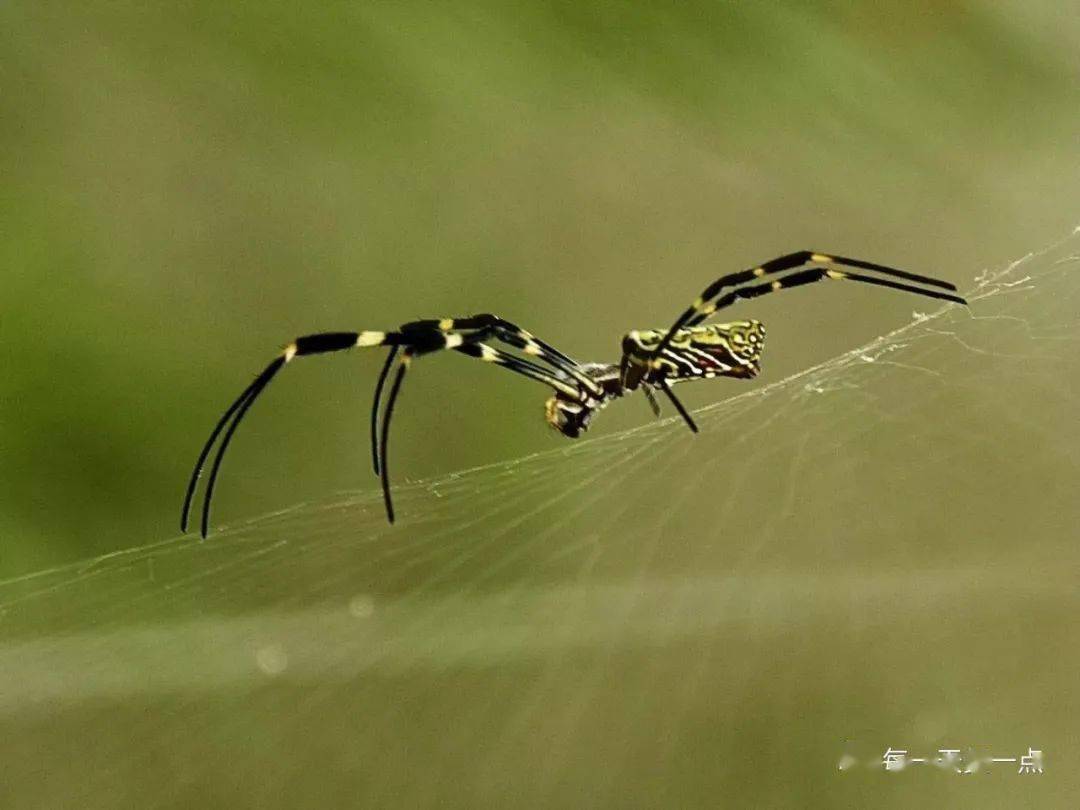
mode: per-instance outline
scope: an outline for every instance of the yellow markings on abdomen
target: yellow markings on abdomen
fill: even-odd
[[[812,262],[821,263],[830,263],[834,261],[830,256],[822,254],[818,254],[814,253],[816,254],[812,254],[810,258]]]
[[[292,360],[297,354],[298,348],[295,342],[290,344],[284,349],[283,354],[286,363]]]

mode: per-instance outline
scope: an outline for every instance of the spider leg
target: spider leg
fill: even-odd
[[[661,377],[656,383],[657,387],[666,394],[678,412],[692,432],[699,433],[698,428],[687,410],[679,400],[675,396],[669,385],[665,379]]]
[[[710,306],[709,310],[693,317],[686,325],[695,326],[716,311],[730,306],[740,299],[754,298],[784,289],[790,289],[823,280],[848,280],[880,286],[962,304],[967,304],[962,297],[950,293],[922,288],[907,284],[857,273],[821,267],[814,267],[794,272],[769,282],[738,288],[717,298]]]
[[[581,372],[579,363],[515,324],[498,318],[494,335],[500,340],[522,351],[528,355],[535,356],[549,364],[553,368],[574,379],[585,390],[596,396],[602,396],[603,389],[592,379]]]
[[[571,384],[567,380],[556,377],[544,369],[530,362],[514,356],[482,342],[466,343],[454,348],[459,352],[478,359],[495,364],[547,385],[557,391],[580,401],[586,393]]]
[[[409,323],[398,332],[341,332],[323,333],[297,338],[235,399],[216,424],[198,457],[189,481],[182,508],[181,529],[186,532],[192,503],[199,478],[216,443],[221,439],[211,467],[204,498],[200,527],[203,538],[207,535],[213,494],[225,454],[239,425],[257,398],[283,366],[298,356],[342,351],[354,347],[390,346],[390,350],[376,382],[371,420],[371,439],[374,470],[382,479],[388,517],[393,521],[387,464],[388,429],[405,371],[413,357],[445,349],[456,349],[467,355],[491,362],[542,383],[572,398],[581,399],[588,394],[559,371],[552,373],[524,359],[500,351],[480,342],[486,336],[498,337],[488,317],[461,320],[461,327],[470,331],[458,332],[451,321]],[[402,346],[406,349],[393,382],[382,422],[382,436],[379,435],[379,407],[389,372]]]
[[[191,504],[197,485],[207,459],[221,431],[240,407],[249,407],[252,397],[252,392],[257,388],[256,394],[267,384],[268,380],[283,365],[284,357],[278,357],[251,383],[229,407],[216,424],[199,455],[189,481],[182,508],[181,521],[181,531],[186,533]]]
[[[378,414],[383,389],[390,369],[397,354],[399,347],[393,346],[387,356],[380,372],[375,389],[370,421],[371,446],[374,472],[377,477],[380,473],[378,433]]]
[[[477,340],[473,342],[464,342],[452,348],[457,351],[468,356],[494,363],[529,378],[543,383],[576,399],[582,399],[582,392],[560,379],[553,376],[542,368],[520,358],[515,357]],[[403,353],[388,398],[383,418],[379,448],[375,459],[380,469],[383,494],[388,518],[391,523],[395,521],[390,485],[388,463],[388,446],[390,427],[394,406],[404,378],[414,356],[421,354],[408,347]]]
[[[481,314],[460,318],[426,319],[405,323],[399,329],[403,336],[429,336],[447,336],[440,348],[476,345],[489,338],[494,338],[546,362],[558,373],[554,376],[532,363],[488,346],[485,350],[463,351],[467,355],[498,364],[548,385],[576,398],[581,394],[579,390],[567,384],[560,374],[575,380],[583,390],[598,398],[603,397],[603,391],[597,383],[581,372],[576,361],[509,321],[490,314]],[[376,386],[371,424],[371,441],[374,470],[379,475],[378,426],[378,410],[386,378],[393,361],[392,355],[386,361]],[[455,339],[449,336],[457,336],[461,339],[458,346],[449,345]]]
[[[516,335],[521,341],[533,344],[535,348],[525,350],[530,354],[546,354],[561,361],[567,365],[577,367],[578,363],[557,349],[541,340],[515,324],[492,314],[487,313],[461,318],[434,320],[422,320],[404,324],[401,328],[403,332],[413,329],[436,329],[444,331],[455,331],[485,329]]]
[[[208,530],[211,503],[216,482],[225,453],[237,428],[248,410],[262,391],[270,382],[286,361],[285,357],[279,357],[268,366],[266,370],[258,377],[236,412],[234,417],[223,437],[212,465],[205,492],[201,521],[201,535],[205,540]]]
[[[722,289],[744,285],[766,276],[774,275],[809,264],[841,265],[875,272],[882,275],[939,288],[955,293],[956,287],[949,282],[853,258],[815,253],[811,251],[797,251],[768,261],[757,267],[723,276],[706,288],[690,308],[683,312],[668,331],[654,352],[654,357],[665,349],[676,332],[683,327],[696,325],[721,308],[740,298],[749,298],[786,287],[799,285],[786,283],[777,286],[766,284],[751,287],[755,292],[732,297],[731,293],[713,301]],[[860,274],[835,271],[835,275],[822,275],[817,278],[845,278],[864,281],[959,303],[967,303],[957,295],[944,294],[905,284],[887,283],[882,279]]]
[[[575,362],[545,344],[541,344],[511,324],[488,315],[457,320],[419,321],[404,325],[398,332],[340,332],[322,333],[296,338],[232,403],[216,424],[200,453],[190,478],[182,509],[181,530],[186,531],[196,487],[214,445],[221,439],[211,467],[202,509],[201,534],[207,536],[213,493],[226,451],[240,423],[257,398],[283,366],[298,356],[335,352],[355,347],[389,346],[390,350],[376,383],[371,420],[371,440],[374,469],[382,481],[388,516],[392,523],[394,518],[387,465],[388,432],[393,411],[407,367],[414,357],[446,349],[454,349],[462,353],[503,367],[548,386],[568,397],[585,403],[593,393],[602,398],[603,391],[580,370]],[[507,353],[481,342],[486,337],[500,339],[548,362],[555,369],[550,371],[523,358]],[[401,349],[400,365],[392,383],[379,434],[379,409],[390,370]]]
[[[388,520],[392,524],[395,519],[390,488],[388,464],[387,460],[389,429],[394,407],[402,383],[413,357],[411,350],[406,349],[402,356],[388,397],[386,409],[384,413],[379,451],[376,461],[378,465],[381,457],[381,480],[384,499]]]
[[[467,339],[465,335],[457,334],[454,324],[473,319],[427,319],[405,323],[399,329],[401,336],[422,337],[427,344],[432,344],[434,348],[449,348],[455,338],[450,336],[451,330],[461,342]],[[370,423],[370,433],[373,467],[376,476],[380,476],[379,424],[378,417],[383,391],[387,377],[397,353],[396,345],[388,355],[380,372],[375,388]],[[468,324],[461,328],[479,328],[481,324],[472,325]]]
[[[413,329],[440,329],[444,331],[478,330],[479,334],[470,336],[482,340],[492,337],[541,360],[562,374],[573,379],[585,390],[597,397],[603,396],[602,388],[592,379],[581,372],[579,363],[552,346],[515,324],[492,314],[481,314],[465,318],[417,321],[401,326],[402,331]]]
[[[181,531],[187,531],[191,507],[197,484],[213,446],[224,428],[224,433],[212,466],[204,497],[201,524],[201,535],[205,538],[208,532],[210,510],[215,484],[227,448],[237,428],[251,406],[281,368],[297,356],[334,352],[350,348],[386,345],[398,346],[404,338],[398,333],[366,332],[339,332],[321,333],[298,338],[284,350],[282,354],[267,366],[230,406],[216,424],[198,457],[189,480],[181,515]]]

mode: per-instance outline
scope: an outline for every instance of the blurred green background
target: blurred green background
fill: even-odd
[[[181,495],[196,452],[224,407],[289,339],[311,331],[388,328],[409,319],[496,311],[580,359],[615,361],[624,330],[666,325],[716,276],[801,247],[862,257],[972,286],[977,275],[1068,234],[1080,217],[1080,14],[1054,2],[700,3],[54,3],[0,3],[0,616],[0,707],[6,728],[0,806],[360,806],[863,807],[958,806],[1072,806],[1063,778],[1077,752],[1076,501],[1076,282],[1044,262],[1032,298],[1023,284],[925,329],[902,356],[823,378],[831,397],[803,398],[799,385],[711,412],[696,440],[676,425],[619,433],[652,420],[643,400],[608,409],[593,427],[599,443],[569,445],[542,422],[543,387],[454,355],[424,358],[401,396],[392,455],[403,521],[385,527],[367,456],[367,414],[381,353],[360,351],[291,364],[245,421],[221,476],[214,522],[241,528],[175,543]],[[767,323],[769,339],[760,380],[685,387],[683,399],[696,408],[770,384],[899,327],[933,303],[873,289],[820,285],[738,309]],[[1058,760],[1038,792],[1002,779],[971,794],[957,776],[906,774],[907,782],[832,781],[847,738],[879,755],[886,746],[1042,745]],[[424,489],[413,480],[553,449],[573,451]],[[249,517],[329,497],[333,505],[243,527]],[[163,546],[30,577],[31,572],[158,542]]]
[[[186,473],[216,416],[284,342],[310,331],[388,327],[413,318],[493,311],[517,321],[581,359],[613,360],[624,330],[668,323],[714,276],[802,246],[862,256],[965,283],[983,267],[1001,263],[1069,229],[1080,209],[1078,17],[1055,3],[458,3],[127,2],[59,3],[45,1],[0,5],[0,248],[3,265],[0,398],[0,575],[11,575],[173,534]],[[217,518],[244,517],[334,490],[371,486],[365,443],[367,407],[379,357],[357,353],[293,365],[251,415],[224,472]],[[551,447],[559,440],[542,422],[543,389],[454,356],[426,362],[404,393],[393,455],[399,476],[424,476]],[[852,346],[908,317],[913,302],[861,290],[831,289],[760,304],[756,312],[771,328],[764,383]],[[606,413],[596,430],[630,426],[649,417],[641,404]],[[714,400],[732,388],[722,384],[685,393],[695,405]]]

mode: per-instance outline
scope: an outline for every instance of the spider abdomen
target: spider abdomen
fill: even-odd
[[[760,372],[760,356],[764,345],[765,329],[757,319],[728,323],[704,325],[680,329],[671,335],[663,349],[656,353],[667,332],[659,330],[632,331],[622,338],[624,383],[628,390],[635,390],[641,383],[656,384],[662,379],[673,382],[722,376],[741,378],[755,377]]]

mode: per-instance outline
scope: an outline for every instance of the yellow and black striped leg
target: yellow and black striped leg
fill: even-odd
[[[697,325],[717,311],[739,300],[807,283],[799,272],[777,280],[781,283],[754,284],[743,295],[738,289],[713,301],[724,288],[738,288],[767,276],[777,275],[809,264],[820,265],[845,266],[869,271],[910,283],[891,282],[877,277],[837,270],[832,270],[814,278],[845,278],[964,304],[964,299],[955,294],[957,288],[949,282],[853,258],[818,253],[811,251],[797,251],[768,261],[754,268],[723,276],[708,286],[689,309],[682,313],[665,335],[653,355],[659,355],[668,345],[674,334],[683,327]],[[943,293],[914,286],[915,283],[950,291]]]
[[[672,336],[694,317],[706,311],[710,306],[711,300],[724,288],[745,283],[761,276],[794,268],[806,263],[806,258],[809,254],[804,250],[770,260],[759,267],[722,276],[706,288],[692,305],[679,316],[667,332],[653,355],[659,355],[668,345]]]
[[[567,356],[550,345],[512,323],[499,319],[494,331],[495,337],[505,343],[545,362],[556,370],[575,380],[582,388],[597,397],[602,396],[602,390],[598,384],[580,370],[580,364]]]
[[[480,343],[487,338],[499,339],[530,354],[545,360],[558,371],[575,380],[596,396],[602,396],[602,392],[594,382],[579,371],[576,362],[509,322],[488,314],[458,318],[430,319],[413,321],[402,325],[400,331],[403,344],[415,346],[414,356],[440,349],[455,349],[466,355],[491,362],[531,378],[576,397],[579,389],[535,364]],[[371,440],[373,464],[376,475],[380,474],[378,414],[387,375],[393,363],[395,352],[391,351],[383,366],[376,386],[371,419]]]
[[[581,398],[581,392],[567,381],[560,379],[549,373],[543,368],[478,341],[475,334],[463,337],[462,341],[451,341],[450,347],[462,354],[492,363],[544,384],[573,398]],[[410,345],[402,354],[388,397],[382,423],[375,463],[380,473],[385,505],[389,521],[393,523],[395,518],[390,487],[388,463],[388,443],[393,410],[406,372],[414,358],[431,350],[419,351]],[[375,408],[379,407],[377,395]]]
[[[568,381],[557,377],[541,367],[497,349],[485,343],[466,343],[454,349],[458,352],[502,367],[544,384],[574,399],[580,399],[583,393]]]
[[[221,442],[211,468],[205,492],[200,527],[201,535],[205,538],[208,532],[211,504],[218,475],[227,449],[240,423],[254,402],[283,366],[296,357],[301,356],[342,351],[350,348],[400,344],[402,337],[399,333],[369,332],[329,332],[299,337],[284,350],[282,354],[269,364],[229,407],[216,424],[198,457],[190,477],[182,507],[181,530],[187,532],[191,507],[198,481],[211,451],[220,435]]]
[[[695,326],[717,311],[730,306],[737,301],[754,298],[784,289],[789,289],[824,280],[847,280],[874,285],[957,303],[966,304],[965,300],[957,295],[857,273],[824,267],[814,267],[803,270],[796,271],[772,281],[739,288],[720,297],[710,306],[708,312],[699,314],[688,322],[686,326]]]
[[[483,330],[508,343],[507,337],[513,338],[515,348],[523,349],[529,354],[557,360],[569,368],[577,368],[578,363],[554,347],[541,340],[519,326],[495,315],[487,313],[460,318],[450,318],[439,320],[432,319],[415,321],[402,325],[401,330],[407,333],[412,330],[434,330],[464,332],[475,330]]]
[[[468,335],[466,342],[473,343],[493,338],[542,361],[561,374],[574,380],[584,390],[598,398],[603,396],[602,388],[592,379],[582,372],[578,362],[516,324],[491,314],[481,314],[462,318],[451,318],[440,320],[422,320],[404,324],[400,329],[407,334],[413,330],[441,330],[445,332],[462,332]]]
[[[201,532],[204,538],[208,531],[211,504],[218,475],[227,449],[239,425],[254,402],[282,367],[296,357],[340,351],[355,347],[390,347],[375,388],[371,419],[371,442],[374,472],[381,477],[388,516],[392,522],[394,517],[387,465],[388,434],[393,410],[407,367],[414,357],[449,349],[495,364],[542,383],[571,399],[587,403],[595,387],[597,398],[604,396],[594,382],[582,373],[573,362],[557,352],[549,357],[547,346],[515,333],[510,335],[508,322],[492,323],[492,316],[480,316],[470,319],[416,322],[406,325],[396,332],[341,332],[323,333],[297,338],[232,403],[216,424],[199,455],[189,481],[182,508],[181,529],[186,531],[197,484],[215,443],[220,442],[210,470],[202,509]],[[550,371],[525,359],[501,351],[481,342],[486,337],[501,339],[556,366],[556,370]],[[379,411],[385,385],[394,362],[403,348],[399,366],[392,384],[379,432]]]

